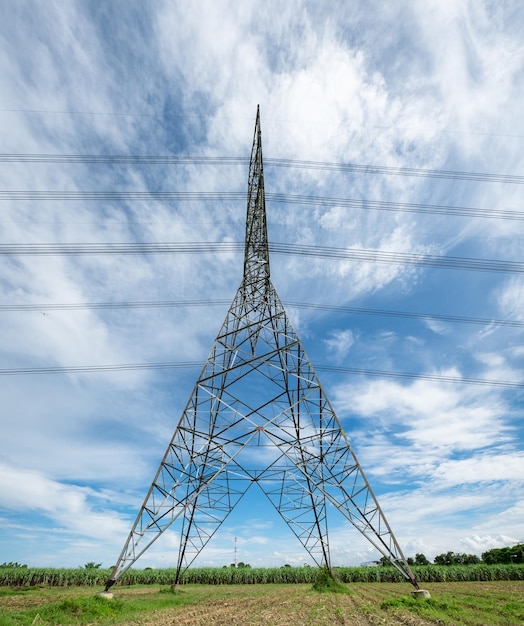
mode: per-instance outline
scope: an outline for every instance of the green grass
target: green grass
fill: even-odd
[[[57,624],[62,624],[73,623],[80,620],[89,622],[103,618],[120,618],[127,608],[122,600],[114,599],[109,601],[99,596],[92,597],[84,597],[72,599],[67,599],[55,604],[48,605],[38,612],[41,621]]]
[[[510,626],[524,623],[524,602],[520,601],[507,600],[507,595],[500,603],[497,594],[484,596],[477,594],[472,595],[447,593],[439,597],[433,597],[425,599],[417,599],[412,596],[403,596],[381,602],[381,608],[391,613],[400,610],[407,610],[411,613],[443,625],[470,624],[478,623],[479,615],[484,616],[485,623],[495,626]]]
[[[390,611],[397,609],[406,609],[411,613],[434,620],[439,624],[453,624],[460,623],[460,614],[462,611],[458,605],[437,599],[433,598],[421,599],[416,599],[412,596],[404,596],[386,601],[381,603],[381,608]]]
[[[323,568],[317,572],[317,576],[312,586],[313,591],[321,593],[340,593],[345,594],[350,593],[349,588],[335,579],[333,575],[327,569]]]
[[[117,597],[107,599],[90,591],[78,590],[72,587],[69,592],[73,597],[64,597],[63,591],[57,599],[53,598],[52,590],[41,590],[43,603],[33,608],[18,608],[12,611],[0,610],[0,626],[53,626],[58,624],[62,626],[92,624],[122,624],[129,620],[151,612],[181,606],[185,604],[194,604],[205,599],[197,593],[192,596],[184,592],[177,592],[166,595],[165,588],[151,594],[123,594],[123,598]],[[18,597],[26,595],[26,592],[18,591],[13,594]],[[172,587],[167,589],[172,592]]]
[[[414,599],[408,583],[353,583],[348,593],[330,593],[333,579],[320,575],[314,591],[312,584],[218,585],[185,585],[174,592],[171,586],[149,586],[116,587],[112,601],[101,597],[91,587],[43,588],[33,590],[13,589],[0,597],[0,626],[137,626],[144,623],[157,625],[217,623],[235,625],[266,626],[277,622],[281,626],[338,624],[357,624],[365,616],[373,623],[386,625],[404,623],[438,624],[452,626],[516,626],[524,622],[524,582],[493,582],[431,583],[427,585],[432,597],[428,599]]]

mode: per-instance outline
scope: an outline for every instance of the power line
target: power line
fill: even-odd
[[[351,163],[335,163],[272,158],[274,159],[264,159],[264,163],[278,167],[290,167],[294,168],[348,172],[356,172],[370,174],[399,175],[413,177],[427,177],[484,182],[493,182],[519,184],[524,184],[524,176],[468,172],[452,170],[444,170],[401,167],[394,167],[378,165],[366,165]]]
[[[379,165],[333,162],[310,161],[280,158],[265,158],[264,163],[265,167],[281,167],[318,170],[404,176],[413,177],[426,177],[483,182],[494,182],[512,184],[524,184],[524,176],[500,174],[471,172],[422,168],[396,167]],[[34,163],[38,162],[81,163],[146,164],[246,164],[250,161],[248,157],[213,157],[158,155],[108,155],[26,154],[6,153],[0,155],[0,161],[7,162],[19,162]]]
[[[477,217],[499,219],[524,220],[524,211],[482,208],[442,205],[431,205],[419,203],[404,203],[389,201],[377,201],[361,199],[338,198],[270,193],[266,193],[266,198],[271,201],[282,203],[297,204],[304,204],[320,206],[340,206],[350,208],[422,213],[435,214],[443,214],[457,216]]]
[[[0,375],[25,375],[48,374],[77,373],[120,371],[151,369],[165,369],[163,368],[177,369],[197,367],[202,367],[204,363],[198,362],[166,362],[162,363],[150,363],[128,364],[105,365],[83,366],[53,367],[29,368],[12,368],[0,369]]]
[[[287,194],[279,193],[266,193],[265,197],[269,201],[280,203],[322,206],[337,206],[360,209],[424,213],[425,214],[439,214],[496,219],[524,220],[524,211],[443,205],[432,205],[420,203],[405,203],[386,201]],[[130,191],[15,191],[1,190],[0,195],[0,200],[75,201],[172,201],[245,201],[245,192],[204,192],[148,191],[144,192]]]
[[[240,164],[244,165],[249,163],[249,158],[240,156],[235,157],[219,156],[214,157],[204,156],[176,155],[103,155],[81,154],[17,154],[1,153],[0,162],[44,163],[97,164],[136,164],[159,165],[211,164],[216,165]]]
[[[293,255],[323,258],[346,259],[363,262],[375,262],[414,265],[452,269],[497,272],[519,273],[524,272],[524,263],[461,257],[448,257],[442,256],[360,249],[341,249],[329,247],[302,246],[289,244],[271,244],[269,247],[271,252],[278,254],[289,254]]]
[[[490,259],[483,259],[464,257],[448,257],[444,256],[362,249],[325,247],[278,243],[268,245],[271,253],[287,256],[291,255],[343,260],[350,260],[358,262],[377,262],[472,271],[512,273],[524,273],[524,263]],[[55,255],[64,255],[121,254],[125,255],[170,254],[244,253],[245,244],[240,242],[194,242],[182,243],[170,242],[158,243],[103,243],[41,244],[0,244],[0,254],[9,256],[18,255],[44,256]]]
[[[316,310],[356,315],[393,317],[410,319],[427,320],[455,323],[517,327],[524,327],[524,322],[516,320],[500,319],[492,319],[429,313],[423,313],[356,307],[330,305],[315,303],[303,303],[284,301],[284,305],[294,308]],[[62,310],[83,310],[88,309],[95,310],[139,308],[172,308],[221,306],[230,305],[230,300],[221,300],[154,301],[104,302],[82,303],[50,303],[28,304],[14,304],[0,305],[0,312],[24,312]]]
[[[131,201],[171,201],[218,200],[222,201],[246,199],[246,192],[185,192],[161,191],[47,191],[27,190],[29,191],[4,190],[0,192],[0,200],[18,201],[23,200],[52,201],[60,200],[65,201]]]
[[[516,320],[509,320],[478,318],[474,317],[427,313],[421,313],[391,310],[374,309],[370,308],[352,307],[330,305],[302,303],[284,302],[287,306],[317,310],[324,310],[332,312],[346,313],[358,315],[365,315],[394,317],[411,319],[428,320],[456,323],[518,327],[524,327],[524,322]]]
[[[192,242],[184,243],[171,242],[167,243],[83,243],[61,244],[0,244],[0,254],[9,255],[58,255],[127,254],[131,255],[172,253],[185,254],[220,253],[228,253],[243,252],[245,244],[240,242]]]
[[[22,368],[12,368],[0,369],[0,375],[31,375],[77,373],[91,373],[117,371],[164,369],[181,369],[203,367],[203,362],[167,362],[85,366]],[[463,378],[456,376],[447,376],[432,374],[422,374],[343,367],[318,365],[314,368],[318,370],[371,376],[430,380],[449,383],[481,385],[508,388],[524,388],[524,383],[513,381],[494,380],[471,378]]]
[[[441,382],[464,384],[482,385],[503,387],[512,388],[524,388],[524,383],[513,381],[506,381],[471,378],[463,378],[459,377],[427,374],[419,374],[403,372],[397,372],[367,369],[330,366],[322,366],[316,366],[316,369],[326,371],[383,377],[403,378],[429,380]]]
[[[132,308],[192,307],[199,306],[229,305],[231,300],[189,300],[187,301],[171,301],[125,302],[109,302],[87,303],[55,303],[11,305],[0,305],[0,312],[17,311],[68,310],[97,309]]]

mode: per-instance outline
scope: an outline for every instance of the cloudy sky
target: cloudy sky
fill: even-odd
[[[261,109],[269,239],[290,253],[271,255],[272,279],[406,556],[422,551],[430,558],[444,551],[476,553],[524,540],[524,434],[522,422],[524,374],[523,188],[524,10],[520,0],[315,1],[282,1],[0,0],[0,217],[0,559],[36,566],[77,567],[91,561],[114,565],[187,400],[203,363],[241,280],[242,256],[234,252],[194,252],[200,243],[243,242],[247,174],[257,103]],[[307,563],[307,553],[253,489],[219,530],[196,564],[223,565],[237,559],[259,566]],[[376,552],[346,523],[333,514],[329,532],[334,564],[355,564],[378,557]],[[177,529],[162,536],[136,566],[171,566],[176,563]],[[135,254],[110,253],[109,244],[131,244]],[[172,251],[181,244],[193,244],[191,255]],[[312,256],[292,254],[295,246],[307,246]],[[170,253],[158,253],[158,243],[172,243]],[[346,251],[338,257],[324,254],[326,247]],[[185,367],[144,367],[161,363],[190,364]],[[90,243],[104,253],[85,254]]]

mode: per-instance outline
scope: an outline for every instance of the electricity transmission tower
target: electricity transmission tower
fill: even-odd
[[[126,542],[106,586],[106,591],[177,519],[180,527],[180,542],[175,583],[203,549],[249,488],[256,485],[269,500],[318,566],[331,568],[327,522],[328,505],[336,508],[359,531],[418,589],[417,583],[387,522],[334,411],[271,282],[266,221],[260,116],[258,107],[249,170],[246,233],[243,278]]]

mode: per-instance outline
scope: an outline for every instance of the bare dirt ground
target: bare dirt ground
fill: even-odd
[[[343,625],[360,626],[391,625],[422,626],[435,623],[413,618],[408,615],[393,617],[387,621],[382,617],[372,614],[367,600],[360,595],[318,594],[310,592],[306,589],[292,587],[288,589],[272,589],[268,586],[267,593],[253,597],[231,597],[203,603],[197,606],[185,607],[161,611],[138,623],[142,626],[269,626],[298,626]]]
[[[457,603],[473,609],[464,622],[451,615],[424,617],[407,608],[384,609],[381,604],[385,601],[411,595],[412,587],[401,584],[369,583],[351,586],[351,594],[312,593],[310,585],[275,586],[271,585],[235,586],[219,598],[210,598],[189,606],[182,606],[156,612],[138,621],[130,622],[127,626],[317,626],[325,625],[368,626],[425,626],[467,624],[471,626],[517,626],[523,622],[497,615],[497,605],[510,599],[521,603],[524,611],[524,583],[466,583],[432,584],[424,586],[438,602],[440,597],[445,596],[444,606],[454,597]]]

